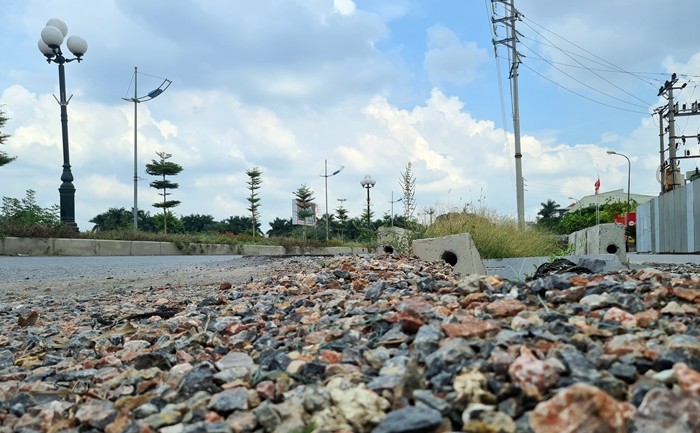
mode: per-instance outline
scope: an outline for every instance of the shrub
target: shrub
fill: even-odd
[[[427,238],[444,236],[453,234],[466,233],[470,234],[482,259],[520,257],[545,256],[557,253],[563,248],[553,233],[534,227],[529,227],[523,230],[519,230],[516,221],[512,218],[499,215],[495,212],[481,207],[477,212],[449,212],[438,217],[433,224],[428,227],[422,236]]]

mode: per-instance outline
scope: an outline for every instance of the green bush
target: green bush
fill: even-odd
[[[36,203],[35,192],[29,188],[26,192],[26,197],[22,199],[3,197],[0,212],[0,236],[33,237],[37,238],[60,237],[71,238],[79,235],[60,221],[60,210],[57,204],[44,209]]]

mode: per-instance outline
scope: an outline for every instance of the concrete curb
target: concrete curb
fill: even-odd
[[[526,257],[524,258],[488,259],[483,260],[488,275],[496,275],[506,279],[523,281],[528,277],[534,274],[537,268],[542,264],[553,260],[549,257]],[[569,255],[562,257],[579,265],[587,268],[596,273],[604,273],[625,268],[624,264],[620,262],[616,254],[592,254],[590,255]]]
[[[314,255],[365,254],[370,253],[367,248],[339,247],[315,247],[311,248],[275,246],[267,245],[241,245],[190,243],[181,247],[171,242],[102,240],[84,239],[50,238],[42,239],[32,238],[4,237],[0,239],[0,255],[9,256],[141,256],[164,255],[277,255]]]

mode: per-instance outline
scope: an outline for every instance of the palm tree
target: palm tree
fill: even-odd
[[[542,209],[537,213],[544,218],[550,218],[554,216],[560,206],[554,200],[548,199],[546,203],[541,203]]]

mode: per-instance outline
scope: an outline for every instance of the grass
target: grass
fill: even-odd
[[[470,234],[482,259],[548,256],[558,254],[564,247],[553,233],[548,232],[530,226],[523,230],[519,230],[515,219],[502,216],[491,210],[481,208],[474,212],[454,211],[445,213],[436,218],[435,222],[427,228],[421,237],[428,238],[444,236],[466,232]]]

